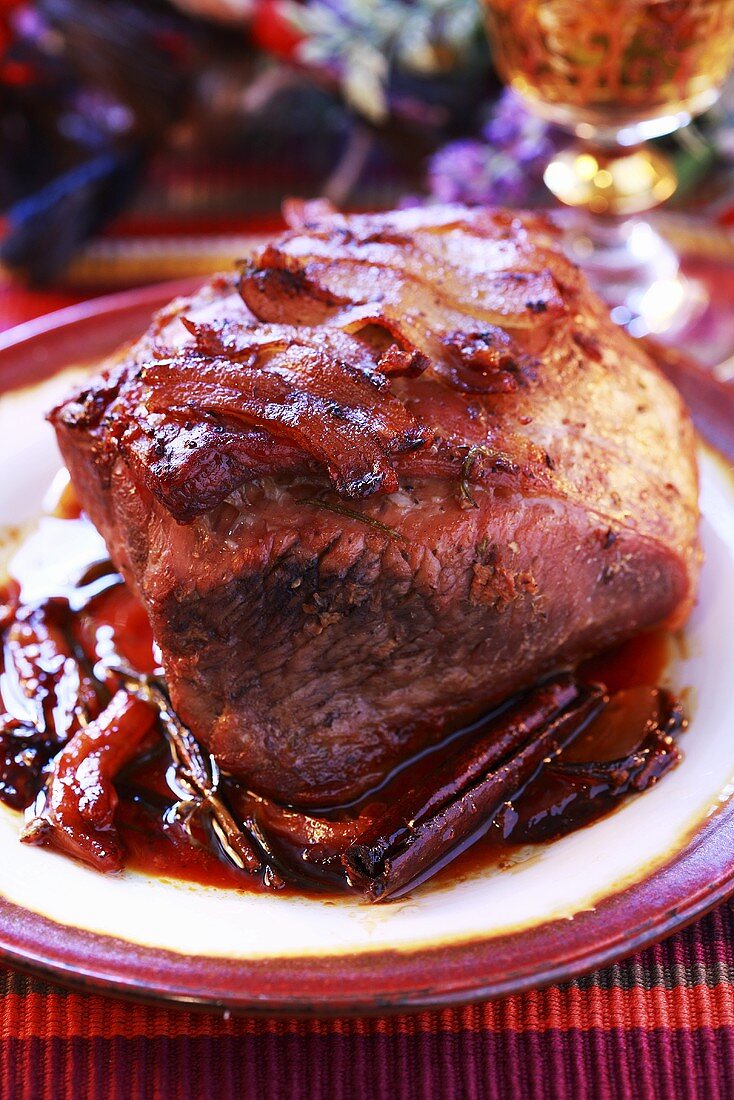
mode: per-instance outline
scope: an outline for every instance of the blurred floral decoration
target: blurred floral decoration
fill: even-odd
[[[333,75],[350,107],[374,123],[384,123],[392,113],[414,115],[418,121],[440,120],[447,109],[441,102],[441,91],[434,89],[432,112],[429,82],[441,82],[445,96],[451,78],[464,85],[487,65],[487,46],[482,38],[477,5],[473,0],[346,0],[312,0],[308,4],[285,0],[273,10],[298,33],[291,52],[295,59],[311,69]],[[410,78],[413,88],[401,76]]]
[[[520,206],[529,202],[540,181],[545,166],[563,138],[560,132],[529,113],[518,96],[511,89],[505,89],[495,104],[489,109],[477,136],[450,141],[438,150],[429,161],[428,182],[430,193],[440,201],[449,202],[456,201]]]
[[[273,208],[280,193],[324,193],[342,203],[361,201],[360,182],[379,166],[390,165],[395,184],[383,197],[393,203],[405,191],[430,199],[522,205],[539,200],[542,167],[564,135],[530,116],[514,93],[502,91],[492,71],[478,0],[7,0],[0,0],[0,208],[3,219],[0,264],[38,283],[56,279],[82,243],[133,204],[159,158],[184,158],[207,169],[220,161],[272,168],[265,201]],[[734,106],[724,105],[697,129],[686,131],[679,153],[684,180],[734,160]]]

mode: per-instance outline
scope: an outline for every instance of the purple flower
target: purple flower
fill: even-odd
[[[451,142],[435,153],[429,164],[428,179],[431,194],[441,201],[462,201],[470,203],[521,205],[529,201],[533,190],[539,183],[545,166],[555,149],[555,135],[553,128],[531,114],[517,95],[510,90],[505,90],[481,131],[481,139],[465,139]]]
[[[475,140],[467,139],[449,143],[435,154],[429,163],[429,185],[432,195],[440,201],[447,202],[458,201],[472,203],[505,204],[521,203],[526,197],[528,191],[524,173],[519,165],[510,157],[494,152],[487,144]]]
[[[482,132],[486,140],[497,150],[502,150],[512,154],[519,162],[527,166],[538,166],[543,167],[556,148],[554,128],[544,121],[530,112],[520,97],[510,89],[504,90]]]
[[[10,19],[13,32],[18,38],[30,41],[42,41],[49,33],[50,29],[42,14],[32,4],[24,4],[11,11]]]
[[[483,127],[483,135],[488,142],[496,147],[507,148],[522,137],[527,123],[528,113],[519,97],[509,89],[505,89],[498,100],[490,117]]]

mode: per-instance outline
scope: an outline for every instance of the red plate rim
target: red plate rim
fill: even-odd
[[[734,802],[725,803],[670,860],[646,878],[603,899],[597,906],[574,916],[506,934],[402,951],[384,951],[348,955],[246,960],[193,957],[133,943],[57,923],[0,897],[0,955],[8,962],[43,976],[102,993],[269,1015],[368,1014],[442,1007],[510,995],[571,978],[615,961],[670,934],[700,916],[734,892]],[[150,286],[97,299],[66,308],[0,334],[0,392],[37,381],[73,363],[90,361],[144,330],[150,313],[178,294],[189,293],[203,280],[197,278]]]

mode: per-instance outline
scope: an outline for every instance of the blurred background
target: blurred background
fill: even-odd
[[[234,259],[250,233],[280,225],[279,206],[284,196],[325,196],[354,210],[439,199],[535,206],[551,201],[542,183],[542,168],[569,136],[528,113],[495,74],[476,0],[174,0],[0,0],[0,285],[20,286],[50,289],[49,306],[73,296],[212,270]],[[734,258],[734,98],[731,82],[717,106],[660,144],[675,158],[680,187],[664,213],[667,231],[684,242],[686,252]]]

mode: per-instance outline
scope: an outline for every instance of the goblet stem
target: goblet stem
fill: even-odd
[[[681,331],[706,304],[701,286],[681,275],[676,253],[642,215],[671,197],[677,184],[671,160],[658,151],[643,144],[634,148],[589,146],[580,143],[560,152],[547,166],[544,177],[547,186],[559,201],[570,208],[558,218],[566,231],[565,242],[569,256],[581,265],[593,284],[611,306],[613,318],[635,335],[659,334],[672,335]]]

